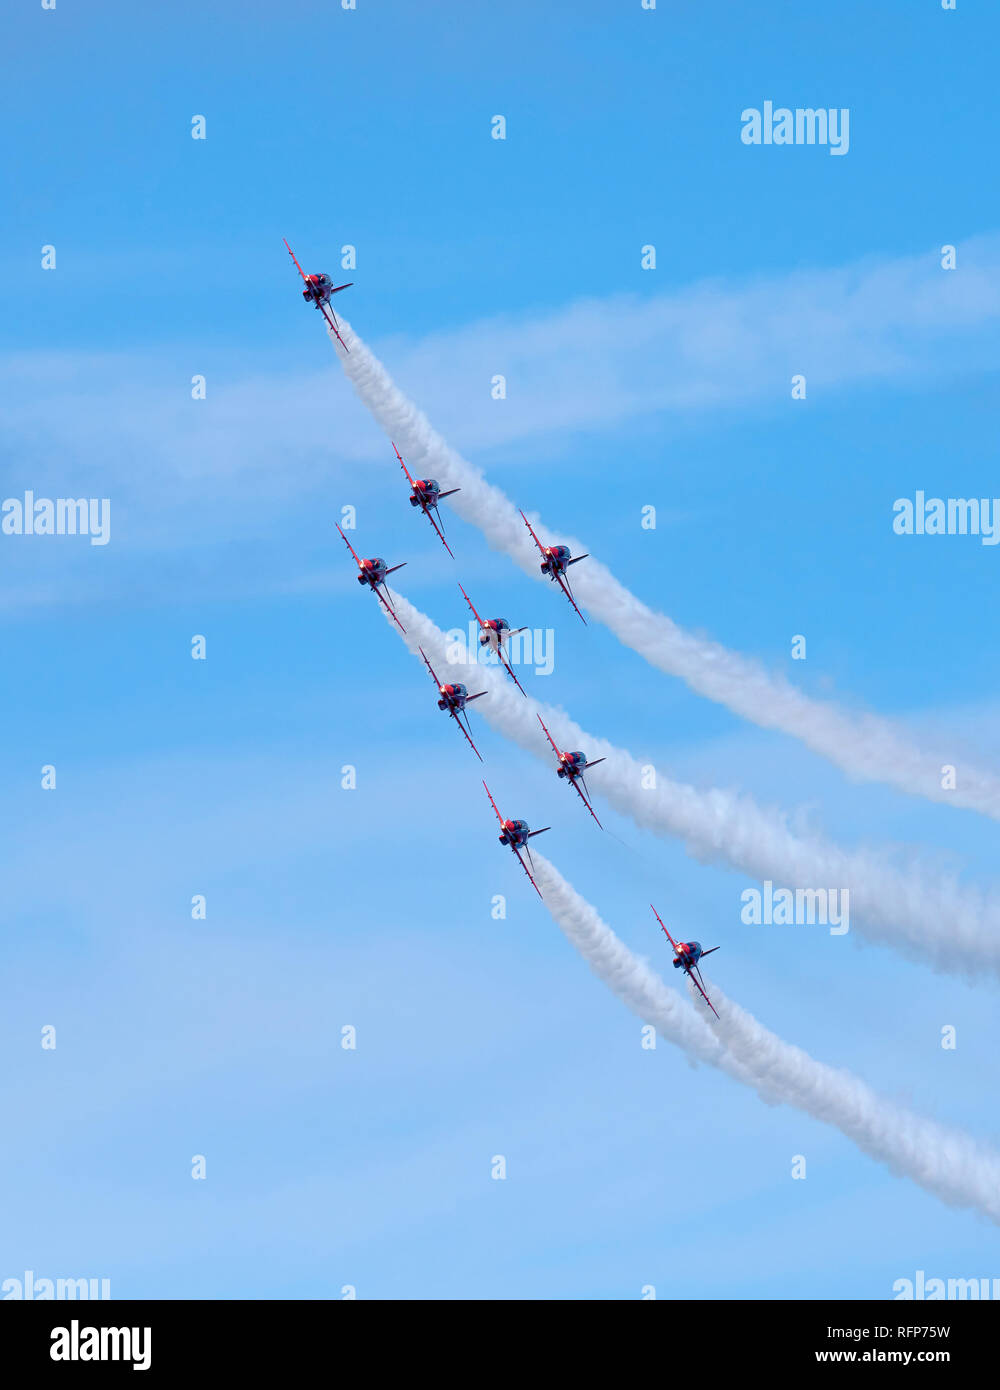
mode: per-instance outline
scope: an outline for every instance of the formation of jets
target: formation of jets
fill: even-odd
[[[464,683],[441,681],[422,647],[417,648],[436,687],[438,708],[454,721],[477,758],[482,761],[469,724],[468,705],[489,693],[485,690],[470,695]],[[444,490],[434,478],[414,478],[395,444],[391,444],[410,488],[409,504],[425,515],[450,556],[455,558],[446,538],[438,504],[461,490],[457,487]],[[541,557],[540,572],[557,584],[585,626],[586,620],[574,599],[569,580],[570,567],[589,557],[585,554],[573,556],[568,545],[544,545],[522,510],[520,514]],[[458,586],[479,627],[479,644],[488,648],[524,697],[528,697],[512,666],[507,644],[512,636],[527,629],[511,627],[505,617],[482,618],[462,585]],[[538,720],[557,761],[556,774],[573,788],[600,829],[604,829],[593,808],[584,773],[606,759],[589,760],[584,752],[561,750],[539,714]],[[551,829],[531,830],[526,820],[503,817],[484,779],[483,785],[500,825],[499,843],[510,848],[539,896],[543,896],[534,876],[529,840]],[[370,589],[399,628],[405,634],[387,586],[387,577],[403,567],[405,561],[390,567],[381,557],[360,558],[338,523],[337,529],[358,567],[357,581]],[[332,296],[350,287],[352,282],[334,286],[329,274],[305,274],[286,240],[286,247],[304,284],[303,299],[321,311],[327,324],[347,353],[350,349],[344,341],[330,303]],[[704,986],[699,967],[700,960],[719,947],[704,950],[698,941],[676,942],[653,907],[653,913],[674,951],[673,967],[682,969],[714,1014],[719,1017]]]

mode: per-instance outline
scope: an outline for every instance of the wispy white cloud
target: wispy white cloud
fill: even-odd
[[[656,273],[649,273],[649,296],[623,295],[582,301],[555,312],[525,316],[506,315],[411,343],[403,337],[379,345],[393,362],[395,377],[450,434],[460,436],[464,447],[487,447],[558,430],[607,429],[644,414],[741,407],[760,400],[783,405],[789,400],[792,374],[804,373],[813,388],[912,382],[932,373],[959,371],[970,362],[1000,364],[1000,236],[968,239],[959,249],[959,271],[942,271],[937,247],[923,254],[893,259],[868,258],[838,269],[813,269],[733,281],[711,281],[656,294]],[[490,399],[489,384],[498,372],[508,379],[508,396],[502,403]]]
[[[507,449],[504,468],[517,470],[564,452],[580,432],[618,432],[626,422],[665,421],[680,412],[787,408],[790,374],[803,371],[815,387],[843,388],[880,382],[901,386],[1000,362],[1000,237],[981,237],[960,246],[958,272],[942,272],[933,247],[925,255],[732,282],[713,282],[661,293],[585,300],[553,311],[493,317],[417,340],[402,333],[379,344],[401,384],[468,450]],[[137,557],[171,551],[204,551],[201,593],[218,584],[231,593],[234,576],[231,542],[260,535],[262,510],[272,534],[297,523],[302,510],[350,482],[354,490],[369,485],[357,465],[396,466],[387,444],[374,433],[334,364],[292,369],[273,351],[255,344],[207,361],[202,344],[180,344],[145,355],[23,353],[0,362],[7,389],[0,401],[0,425],[5,441],[4,495],[31,487],[42,496],[111,495],[115,514],[114,554],[103,558],[100,581],[91,581],[86,561],[65,547],[17,554],[6,607],[75,601],[81,593],[129,595]],[[489,383],[498,372],[509,380],[506,400],[493,401]],[[191,376],[207,374],[207,399],[191,400]],[[256,568],[247,556],[242,571],[252,581]]]

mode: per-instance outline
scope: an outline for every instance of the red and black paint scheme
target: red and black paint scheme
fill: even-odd
[[[359,567],[358,582],[369,587],[383,605],[402,632],[406,633],[387,597],[382,591],[386,586],[385,582],[388,575],[403,567],[406,561],[389,568],[383,559],[376,557],[361,559],[354,550],[338,523],[337,529]]]
[[[489,647],[498,658],[510,678],[526,698],[526,694],[516,676],[503,649],[503,643],[511,634],[525,631],[525,628],[511,629],[506,619],[502,618],[485,619],[481,618],[463,587],[459,584],[460,589],[480,628],[479,639],[480,645]]]
[[[585,554],[573,557],[569,547],[562,545],[544,547],[522,511],[522,518],[542,556],[541,572],[559,585],[581,620],[586,626],[586,621],[579,609],[572,594],[569,583],[568,568],[589,556]]]
[[[500,843],[511,848],[539,896],[542,897],[541,891],[521,854],[522,849],[527,855],[528,862],[533,864],[528,841],[535,836],[544,833],[552,827],[546,827],[533,831],[524,820],[505,819],[500,812],[484,780],[483,784],[501,826],[501,833],[498,838]]]
[[[442,543],[450,555],[454,556],[444,536],[438,505],[441,500],[458,492],[461,488],[453,488],[443,492],[435,479],[413,479],[397,447],[392,443],[393,449],[411,487],[411,494],[409,500],[411,506],[420,508],[430,521]]]
[[[457,724],[479,760],[483,761],[472,739],[471,732],[467,727],[468,716],[465,709],[468,704],[489,692],[484,690],[474,695],[469,695],[466,687],[462,683],[441,684],[425,653],[421,647],[420,654],[438,689],[439,696],[438,703],[439,710],[447,711]],[[467,722],[463,724],[463,713]]]
[[[671,944],[675,953],[673,964],[674,968],[682,968],[687,976],[692,981],[715,1016],[720,1018],[706,992],[699,968],[699,961],[705,956],[721,948],[715,947],[704,950],[698,941],[683,942],[675,942],[656,911],[650,904],[656,918]]]
[[[593,810],[583,774],[586,769],[593,767],[604,761],[604,758],[589,761],[584,753],[579,751],[572,752],[559,750],[540,715],[536,715],[559,762],[557,776],[566,779],[576,791],[599,827],[603,829],[599,820]]]
[[[331,296],[349,287],[355,282],[334,286],[330,277],[326,273],[306,275],[294,255],[287,241],[282,239],[304,283],[305,287],[302,293],[306,302],[321,310],[327,323],[345,350],[350,351],[339,334],[337,321],[330,304]]]

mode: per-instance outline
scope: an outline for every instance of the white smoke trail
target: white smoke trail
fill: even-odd
[[[415,654],[422,645],[442,681],[461,681],[473,692],[487,686],[490,694],[471,708],[508,738],[553,766],[554,758],[536,717],[539,713],[561,748],[583,749],[589,758],[605,757],[607,761],[588,775],[589,785],[639,826],[681,840],[696,859],[724,863],[756,880],[791,887],[850,890],[851,930],[937,968],[971,978],[985,969],[1000,976],[1000,906],[982,893],[939,875],[928,875],[915,863],[898,869],[886,856],[866,851],[846,851],[815,834],[794,834],[782,813],[763,809],[748,797],[717,789],[703,792],[655,773],[654,786],[641,763],[628,752],[583,730],[561,711],[520,695],[500,668],[463,660],[454,643],[424,614],[396,592],[393,603],[406,630],[405,642]],[[567,816],[579,809],[568,803]]]
[[[684,630],[665,615],[649,608],[622,585],[606,567],[592,557],[573,571],[573,589],[582,607],[600,619],[624,643],[656,667],[685,681],[692,689],[763,728],[776,729],[796,737],[854,779],[880,781],[905,792],[1000,819],[1000,777],[961,763],[952,754],[928,754],[912,746],[891,722],[875,715],[850,713],[801,693],[782,675],[765,670],[759,663]],[[343,319],[340,330],[351,349],[346,355],[327,330],[354,390],[389,437],[397,443],[415,476],[434,475],[444,488],[462,489],[448,502],[461,517],[482,531],[492,549],[505,551],[527,574],[540,579],[538,553],[515,507],[502,491],[486,481],[481,471],[455,452],[397,387],[382,364]],[[543,543],[567,543],[576,554],[588,548],[538,522]],[[948,790],[941,785],[944,766],[956,766],[956,785]]]
[[[560,928],[602,981],[637,1015],[692,1056],[712,1064],[756,1090],[768,1103],[785,1102],[836,1128],[870,1156],[887,1165],[893,1174],[906,1177],[951,1206],[975,1208],[1000,1225],[1000,1155],[961,1131],[950,1129],[882,1098],[864,1082],[848,1073],[815,1061],[806,1052],[779,1039],[712,985],[709,992],[722,1018],[717,1023],[704,1005],[685,1004],[648,966],[636,959],[598,914],[542,855],[532,856],[545,904]]]

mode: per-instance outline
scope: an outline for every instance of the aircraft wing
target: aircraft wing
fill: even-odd
[[[522,858],[518,849],[512,846],[514,852],[520,864],[539,896],[543,896],[532,874]]]
[[[571,783],[599,827],[599,828],[604,829],[596,815],[588,799],[579,785],[577,778],[571,778]]]
[[[422,646],[417,650],[419,650],[423,660],[435,683],[439,691],[441,690],[441,684],[424,652]]]
[[[531,536],[543,557],[543,559],[547,558],[545,550],[522,510],[520,513]]]
[[[286,239],[282,238],[286,248],[306,286],[309,287],[309,283],[305,274],[293,253]]]
[[[507,673],[517,686],[525,698],[527,698],[526,693],[503,653],[502,644],[498,646],[498,656]]]
[[[449,708],[449,712],[455,720],[478,759],[482,762],[482,758],[475,744],[472,739],[470,731],[466,727],[459,715],[455,710]]]
[[[459,587],[471,611],[472,611],[481,630],[484,628],[483,622],[463,587],[459,583]]]
[[[358,565],[359,569],[364,569],[357,554],[354,550],[340,526],[337,523],[337,529]]]
[[[536,715],[544,731],[549,742],[557,756],[557,758],[561,752],[553,740],[547,728],[542,720],[540,715]]]
[[[584,624],[586,626],[586,621],[579,609],[573,597],[569,586],[561,574],[553,570],[551,575],[556,581]]]
[[[496,804],[484,779],[483,784],[489,798],[491,804],[500,822],[502,828],[505,828],[505,824],[503,818],[496,805]]]
[[[373,591],[386,610],[396,623],[400,629],[405,635],[405,630],[399,620],[387,598],[380,592],[379,586],[372,586]]]
[[[321,302],[319,306],[328,325],[346,352],[350,351],[346,344],[339,333],[337,322],[329,306]]]
[[[330,292],[331,296],[336,293],[340,292],[345,289],[353,286],[354,282],[348,282],[331,288]],[[333,321],[333,325],[335,329],[339,326],[334,312],[331,305],[327,305],[329,314]],[[349,351],[345,344],[345,351]]]
[[[412,489],[414,486],[414,481],[407,468],[403,459],[393,441],[390,441],[402,468]]]
[[[697,987],[703,998],[717,1018],[720,1017],[711,1002],[703,986],[695,974],[693,970],[687,970],[688,977]]]
[[[446,549],[453,559],[455,558],[444,536],[442,529],[433,515],[431,508],[424,506],[422,509],[434,528],[439,538]]]
[[[655,916],[661,927],[675,951],[677,950],[677,944],[670,934],[656,910],[651,904],[651,910],[653,910]]]

